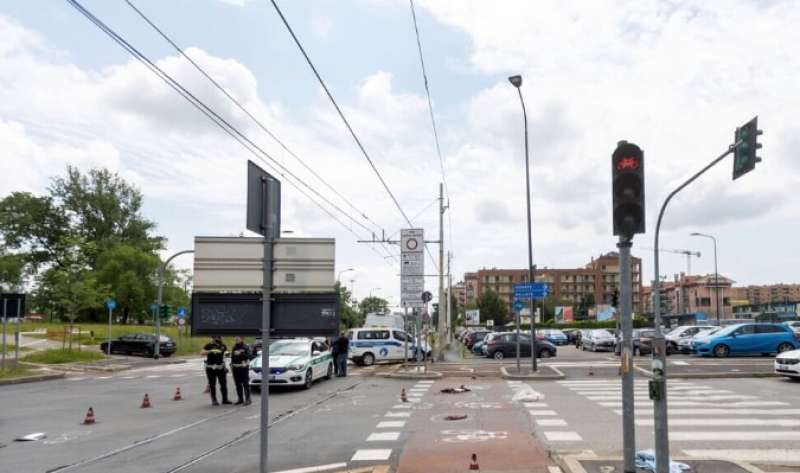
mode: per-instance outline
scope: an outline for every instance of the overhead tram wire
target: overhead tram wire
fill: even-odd
[[[410,227],[414,226],[411,220],[410,220],[374,163],[339,106],[329,89],[290,25],[275,0],[270,0],[274,8],[303,56],[334,107],[337,113],[345,125],[355,142],[375,173],[383,187],[406,222]],[[439,270],[434,258],[427,244],[425,244],[425,248],[435,267]]]
[[[275,162],[269,155],[234,127],[181,85],[128,42],[83,6],[76,0],[65,0],[102,31],[110,37],[180,95],[251,153],[255,157],[261,161],[273,172],[281,176],[289,183],[358,239],[363,239],[351,227],[347,225],[305,191],[298,184],[293,182],[282,172],[276,169],[255,150],[257,150]],[[289,175],[316,193],[316,191],[298,177],[286,170]],[[322,196],[319,196],[329,204],[353,220],[351,216],[340,209]],[[373,247],[369,247],[385,261],[384,256]],[[285,170],[278,162],[277,164]]]
[[[415,34],[418,50],[422,76],[427,99],[429,112],[437,154],[439,160],[442,179],[446,196],[448,200],[448,210],[450,206],[450,195],[446,175],[443,156],[441,150],[440,142],[436,124],[435,115],[433,109],[428,77],[425,65],[419,30],[416,16],[414,0],[409,0]],[[447,211],[448,223],[448,236],[450,240],[450,247],[453,248],[452,241],[452,225],[451,212]]]
[[[182,56],[199,72],[244,113],[263,131],[268,135],[290,155],[315,177],[344,202],[354,211],[374,226],[380,233],[384,229],[365,214],[366,213],[358,208],[320,175],[272,132],[237,99],[223,87],[213,78],[173,40],[158,26],[154,22],[129,0],[122,0],[132,9],[154,30]]]

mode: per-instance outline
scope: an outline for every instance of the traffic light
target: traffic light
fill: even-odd
[[[170,306],[165,304],[162,304],[159,309],[160,316],[163,318],[167,318],[169,315],[170,310]]]
[[[762,130],[758,129],[757,121],[758,117],[756,116],[741,127],[737,128],[735,134],[735,143],[739,143],[735,147],[734,151],[733,172],[733,180],[751,171],[755,168],[756,163],[760,162],[761,158],[756,156],[757,150],[763,146],[757,142],[759,135],[763,134]]]
[[[615,289],[612,296],[612,307],[619,307],[619,290],[617,289]]]
[[[635,234],[645,232],[644,164],[643,152],[636,144],[620,141],[612,156],[613,218],[613,235],[631,237]]]
[[[434,326],[438,325],[439,309],[439,304],[437,303],[433,303],[432,306],[433,306],[433,310],[432,323]]]

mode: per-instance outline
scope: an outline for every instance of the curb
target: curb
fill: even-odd
[[[548,368],[556,373],[551,375],[543,374],[518,374],[509,372],[505,366],[501,366],[501,374],[503,379],[546,380],[561,380],[566,378],[565,374],[560,370],[553,366],[544,365],[543,368]]]
[[[67,372],[90,372],[94,371],[105,372],[118,372],[131,369],[148,367],[162,365],[186,364],[186,360],[181,360],[177,359],[164,362],[155,362],[130,365],[126,364],[114,364],[106,366],[77,366],[71,363],[61,364],[44,364],[25,362],[21,363],[35,368],[57,370]]]
[[[783,376],[772,372],[713,372],[709,373],[689,373],[667,374],[667,379],[734,379],[757,378],[764,378],[781,377]],[[644,368],[635,365],[635,369],[641,373],[645,378],[652,378],[651,372]]]
[[[403,365],[401,363],[393,372],[378,375],[386,378],[411,380],[418,379],[439,379],[443,378],[443,374],[440,372],[432,371],[428,371],[424,373],[418,373],[402,372]]]
[[[583,461],[613,461],[620,462],[621,458],[591,456],[579,455],[568,455],[564,456],[556,456],[559,463],[565,469],[567,473],[588,473],[579,462]],[[745,463],[723,459],[700,457],[696,458],[672,457],[671,459],[675,461],[682,462],[693,461],[691,462],[704,461],[709,461],[726,462],[736,466],[750,473],[767,473],[762,470],[752,465]]]
[[[59,373],[61,374],[41,375],[29,376],[17,378],[8,379],[4,380],[0,380],[0,386],[5,385],[12,385],[28,383],[58,379],[64,378],[66,373]]]

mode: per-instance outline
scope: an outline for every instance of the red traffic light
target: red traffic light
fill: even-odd
[[[632,157],[624,157],[618,161],[616,166],[618,171],[633,170],[639,169],[640,165],[639,159]]]

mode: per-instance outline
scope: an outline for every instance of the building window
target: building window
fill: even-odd
[[[285,276],[285,282],[290,283],[294,283],[296,278],[294,273],[286,273]]]

